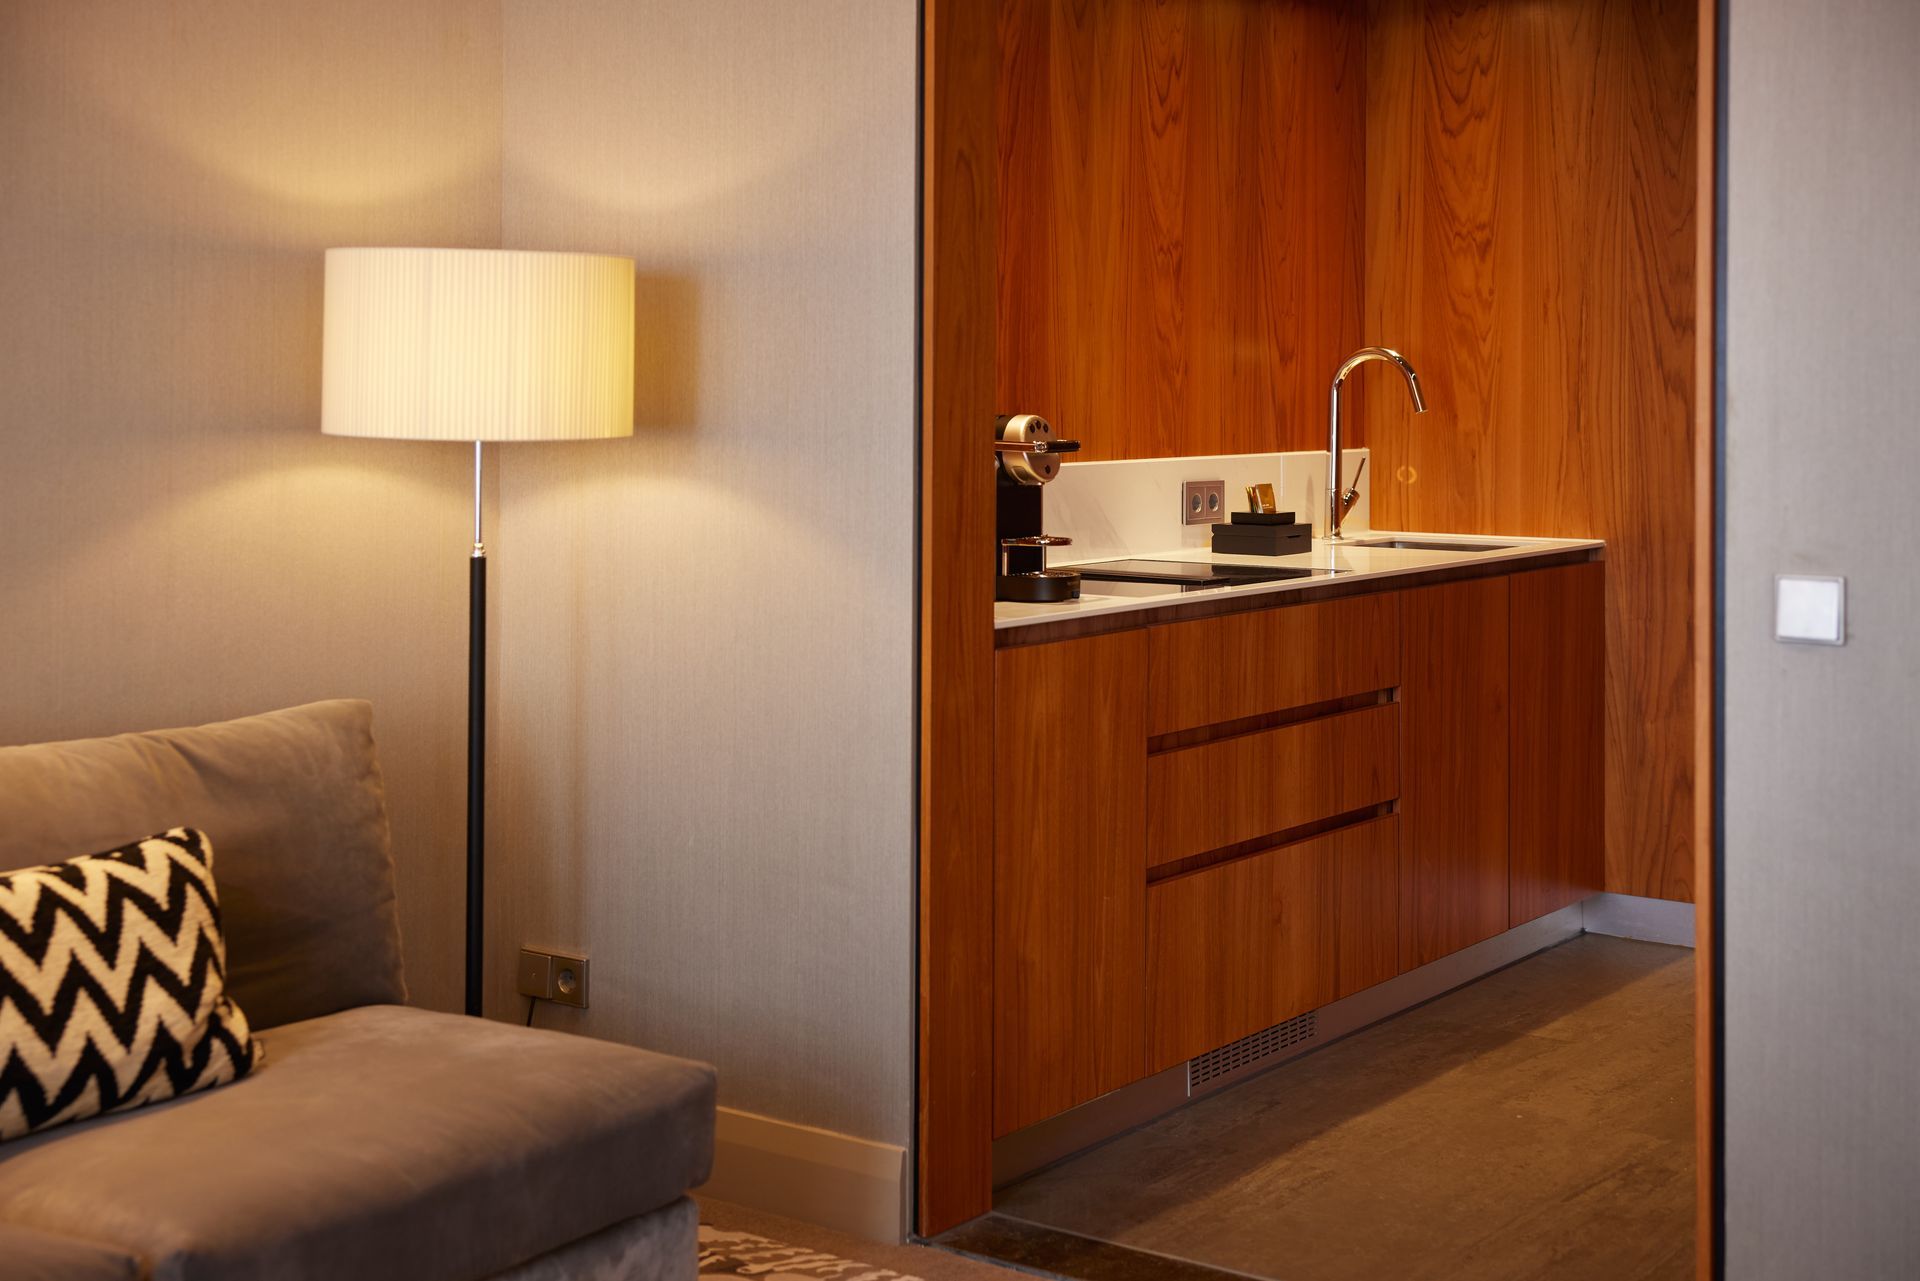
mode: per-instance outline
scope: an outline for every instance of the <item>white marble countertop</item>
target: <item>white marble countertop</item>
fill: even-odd
[[[1367,530],[1337,544],[1315,539],[1310,552],[1278,557],[1216,553],[1202,546],[1161,552],[1133,552],[1129,558],[1240,565],[1284,569],[1317,568],[1333,571],[1305,577],[1184,591],[1172,584],[1150,594],[1101,594],[1113,584],[1083,578],[1081,599],[1055,604],[995,603],[995,628],[1004,629],[1213,600],[1230,596],[1281,595],[1335,582],[1413,576],[1453,566],[1519,562],[1573,549],[1605,547],[1602,540],[1527,538]],[[1495,550],[1476,552],[1355,546],[1356,542],[1391,538],[1435,540],[1498,546]],[[1063,559],[1053,562],[1056,568],[1070,568],[1082,563]],[[1130,591],[1148,591],[1152,588],[1131,584]]]

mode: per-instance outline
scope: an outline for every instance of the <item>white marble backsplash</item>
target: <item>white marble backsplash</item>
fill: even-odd
[[[1326,451],[1314,451],[1112,461],[1064,462],[1057,478],[1044,488],[1045,532],[1073,538],[1073,545],[1048,558],[1057,565],[1209,546],[1210,524],[1184,525],[1180,502],[1183,481],[1224,480],[1228,510],[1246,510],[1245,486],[1259,482],[1273,483],[1279,508],[1313,524],[1316,536],[1323,535],[1326,518]],[[1348,533],[1370,529],[1372,465],[1360,480],[1358,499],[1342,524]],[[1343,450],[1344,478],[1349,484],[1367,449]]]

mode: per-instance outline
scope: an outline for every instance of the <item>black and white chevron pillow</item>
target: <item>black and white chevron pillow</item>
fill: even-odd
[[[180,828],[104,853],[0,875],[0,1142],[74,1120],[163,1100],[238,1080],[255,1064],[255,1048],[245,1016],[225,993],[226,961],[209,841],[197,830]]]

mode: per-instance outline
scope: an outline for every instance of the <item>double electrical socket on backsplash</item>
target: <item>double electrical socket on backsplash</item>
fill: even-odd
[[[1181,496],[1181,509],[1183,522],[1188,525],[1216,523],[1226,519],[1225,480],[1183,481]]]

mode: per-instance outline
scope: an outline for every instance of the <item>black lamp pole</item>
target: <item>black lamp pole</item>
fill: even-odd
[[[483,1013],[484,884],[484,764],[485,713],[486,553],[482,537],[482,443],[474,442],[474,538],[470,561],[470,639],[469,666],[465,1014],[478,1017]]]

